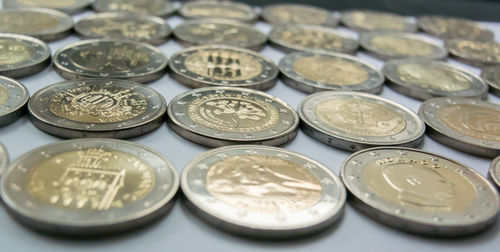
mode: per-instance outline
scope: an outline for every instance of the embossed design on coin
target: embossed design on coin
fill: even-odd
[[[237,2],[225,1],[219,1],[215,2],[211,1],[195,1],[193,2],[185,2],[179,10],[180,15],[186,18],[216,18],[231,19],[246,22],[253,22],[258,18],[252,7],[246,4]]]
[[[488,174],[488,178],[500,189],[500,157],[498,157],[494,159],[491,164],[490,167]]]
[[[477,40],[493,40],[494,36],[493,32],[485,28],[480,27],[478,23],[471,20],[464,19],[460,18],[441,16],[421,16],[418,20],[418,24],[419,28],[425,32],[437,37],[444,39],[450,39],[459,38]]]
[[[500,64],[500,44],[493,41],[477,41],[461,39],[453,39],[446,42],[446,45],[450,54],[465,63],[470,64],[476,66],[493,65]]]
[[[141,14],[147,14],[157,16],[166,16],[171,14],[175,12],[175,8],[173,4],[169,1],[159,0],[96,0],[92,5],[93,9],[97,12],[125,12]]]
[[[325,9],[313,6],[300,4],[273,4],[265,7],[262,11],[262,16],[265,21],[272,24],[303,24],[320,25],[335,26],[338,22],[331,12]]]
[[[39,72],[48,66],[50,63],[51,52],[49,47],[43,42],[37,39],[28,36],[12,34],[0,34],[0,75],[16,78],[31,75]]]
[[[294,71],[306,78],[318,81],[318,82],[333,83],[338,83],[338,85],[352,85],[364,82],[368,79],[368,72],[358,65],[352,63],[330,58],[311,57],[307,58],[302,58],[294,62],[293,67]],[[338,74],[341,72],[346,74]]]
[[[14,122],[21,117],[24,116],[26,103],[28,102],[29,97],[29,93],[25,86],[18,82],[12,79],[0,75],[0,127]]]
[[[490,88],[490,91],[495,95],[500,97],[500,66],[491,66],[493,67],[488,67],[483,69],[481,73],[481,77],[484,81]]]
[[[69,13],[73,13],[81,11],[87,7],[91,2],[88,0],[3,0],[3,7],[6,8],[32,7],[38,7],[56,9],[65,12]]]
[[[416,21],[404,16],[397,15],[392,13],[372,11],[360,10],[356,11],[348,11],[342,12],[341,17],[342,23],[351,29],[364,32],[369,31],[389,31],[412,32],[417,32],[417,26]]]

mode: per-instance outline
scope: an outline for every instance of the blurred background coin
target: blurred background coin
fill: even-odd
[[[0,76],[0,127],[12,123],[17,120],[24,115],[25,111],[25,107],[28,101],[29,97],[29,93],[24,85],[12,79],[6,77]]]
[[[147,14],[155,16],[167,16],[173,14],[176,10],[173,3],[169,1],[161,0],[95,0],[92,5],[93,9],[97,12],[126,12],[140,14]]]
[[[500,64],[500,44],[496,42],[492,41],[481,41],[462,39],[453,39],[446,42],[446,46],[451,56],[458,60],[470,65],[480,67],[495,65]]]
[[[446,40],[451,39],[458,38],[476,40],[484,40],[488,41],[494,39],[494,33],[488,29],[480,27],[478,23],[474,21],[461,18],[450,17],[442,16],[421,16],[418,20],[418,25],[420,29],[429,34]]]
[[[228,1],[191,1],[183,4],[179,11],[180,15],[185,18],[213,18],[230,19],[245,22],[255,22],[258,16],[254,11],[253,7],[244,3]]]
[[[481,73],[481,78],[488,84],[490,88],[490,92],[500,97],[500,66],[491,66],[493,67],[488,67],[483,69]]]
[[[5,147],[0,143],[0,174],[1,176],[7,167],[9,162],[9,160],[8,153]]]
[[[488,173],[488,178],[495,183],[495,184],[500,190],[500,156],[499,156],[492,161],[489,172]]]
[[[3,7],[6,8],[30,7],[38,7],[45,8],[56,9],[63,12],[70,13],[70,14],[80,12],[87,8],[90,3],[90,0],[3,0]]]
[[[32,75],[37,73],[43,70],[50,65],[51,51],[48,45],[42,41],[32,37],[16,34],[0,33],[0,75],[16,78]]]
[[[273,4],[265,6],[262,11],[261,15],[264,20],[269,23],[274,25],[279,24],[308,24],[315,25],[336,26],[339,20],[334,16],[332,12],[326,9],[320,8],[315,6],[300,4],[291,4],[283,3],[281,4]]]
[[[392,13],[373,11],[363,10],[353,10],[351,11],[345,11],[341,13],[341,22],[349,28],[359,32],[376,31],[387,31],[410,32],[417,32],[417,26],[416,21],[411,18],[399,15]]]

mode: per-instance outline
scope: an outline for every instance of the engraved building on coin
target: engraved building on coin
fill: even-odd
[[[16,78],[35,74],[41,71],[50,65],[51,51],[47,44],[42,41],[32,37],[21,35],[3,33],[5,34],[0,34],[0,75]]]
[[[24,115],[26,110],[26,105],[28,101],[29,97],[29,92],[26,87],[22,84],[12,79],[6,77],[0,76],[0,127],[7,125],[14,122]]]
[[[167,16],[175,12],[175,8],[172,2],[163,0],[95,0],[92,5],[93,9],[97,12],[123,12],[141,14],[146,14],[156,16]]]

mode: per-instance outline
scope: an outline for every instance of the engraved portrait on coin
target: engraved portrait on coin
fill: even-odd
[[[37,39],[28,36],[13,34],[0,34],[0,74],[6,76],[14,78],[28,76],[39,72],[46,68],[50,64],[51,52],[50,48],[43,42]]]
[[[180,15],[185,18],[215,18],[228,19],[240,21],[245,22],[253,22],[257,20],[257,15],[251,6],[244,3],[229,1],[205,1],[192,1],[184,3],[179,10]]]
[[[14,122],[24,115],[26,110],[26,105],[30,96],[29,92],[25,86],[19,82],[4,76],[0,76],[0,127],[7,125]]]
[[[6,8],[32,7],[38,7],[54,9],[68,13],[74,13],[82,11],[90,4],[90,0],[3,0],[3,7]]]
[[[446,42],[449,53],[457,59],[467,64],[470,64],[474,66],[482,66],[495,65],[500,63],[500,44],[493,41],[478,41],[463,39],[453,39]]]
[[[160,0],[95,0],[92,5],[93,9],[97,12],[124,12],[140,14],[146,14],[156,16],[166,16],[171,14],[175,12],[175,8],[172,2],[168,1]]]
[[[346,26],[351,29],[362,32],[373,31],[387,31],[410,32],[417,32],[417,26],[416,21],[408,17],[398,15],[393,13],[372,11],[362,10],[354,10],[352,11],[345,11],[341,13],[341,22]]]
[[[314,6],[301,4],[272,4],[264,7],[261,14],[263,19],[267,22],[273,24],[308,24],[315,25],[336,26],[338,21],[336,17],[328,10]]]
[[[461,18],[442,16],[421,16],[418,20],[418,25],[420,29],[429,34],[446,40],[458,38],[475,40],[479,40],[490,41],[494,39],[494,33],[488,29],[480,27],[478,23],[474,21]]]

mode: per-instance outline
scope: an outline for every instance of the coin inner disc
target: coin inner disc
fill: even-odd
[[[15,11],[13,12],[5,12],[0,15],[0,28],[3,32],[16,33],[28,34],[39,33],[45,30],[49,30],[57,27],[60,23],[58,19],[48,14],[43,13],[39,13],[31,11],[27,12],[19,11]]]
[[[32,58],[35,53],[33,47],[26,43],[21,41],[17,41],[10,39],[0,39],[0,67],[4,67],[8,65],[12,65],[17,64],[28,61]]]
[[[7,89],[1,86],[0,87],[0,106],[6,103],[9,99],[9,93]]]
[[[377,36],[372,38],[371,42],[376,49],[388,54],[404,55],[419,56],[425,56],[433,54],[434,47],[426,42],[415,39],[393,36]]]
[[[370,74],[362,67],[347,61],[343,60],[326,57],[319,57],[304,57],[293,62],[293,70],[299,75],[309,80],[327,84],[338,85],[354,85],[362,83],[368,80]]]
[[[406,82],[417,85],[423,88],[428,88],[446,91],[462,91],[471,88],[471,84],[469,79],[463,75],[442,67],[430,64],[405,64],[398,67],[397,70],[400,79]]]

